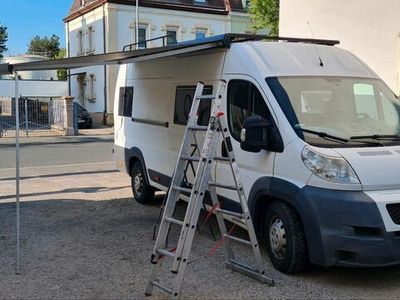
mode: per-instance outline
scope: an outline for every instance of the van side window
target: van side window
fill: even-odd
[[[128,117],[132,117],[132,108],[133,98],[134,88],[132,87],[120,87],[119,97],[119,101],[118,114],[120,116]]]
[[[262,95],[257,88],[257,87],[250,82],[243,80],[233,80],[229,82],[228,89],[228,121],[231,134],[236,140],[240,140],[240,133],[243,125],[244,119],[250,116],[258,115],[267,120],[272,122],[271,114]]]
[[[174,114],[174,123],[181,125],[186,125],[192,104],[193,98],[196,90],[196,86],[178,86],[176,89],[175,107]],[[208,125],[210,117],[211,109],[211,100],[202,100],[199,107],[199,116],[198,125]],[[211,86],[205,86],[203,91],[203,95],[212,95],[213,87]]]

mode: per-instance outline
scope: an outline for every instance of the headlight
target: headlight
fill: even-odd
[[[325,180],[337,183],[346,184],[359,184],[360,182],[356,174],[352,168],[349,164],[344,158],[327,156],[316,152],[306,146],[302,152],[302,159],[306,167],[315,175]]]

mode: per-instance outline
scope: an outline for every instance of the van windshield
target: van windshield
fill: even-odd
[[[266,81],[297,135],[308,143],[320,146],[338,147],[343,146],[335,140],[323,138],[328,135],[348,140],[352,147],[358,143],[368,146],[368,141],[374,141],[382,145],[391,144],[400,144],[400,102],[385,84],[380,80],[374,79],[347,77],[268,77]]]

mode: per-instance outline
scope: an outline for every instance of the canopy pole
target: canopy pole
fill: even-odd
[[[20,126],[19,121],[20,123],[19,116],[19,76],[17,71],[15,71],[15,101],[16,121],[15,119],[16,125],[16,274],[19,275],[20,273],[20,160],[19,134]]]
[[[136,50],[139,49],[139,43],[138,45],[139,41],[139,0],[136,0],[136,17],[135,15],[136,23],[135,21],[136,25],[135,32],[136,33],[135,40],[136,38],[135,44],[136,42]]]

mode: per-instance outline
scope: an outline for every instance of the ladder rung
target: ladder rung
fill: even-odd
[[[203,95],[198,97],[195,99],[202,100],[214,100],[215,98],[215,96],[211,95]]]
[[[230,162],[229,158],[223,157],[214,157],[214,160],[221,161]]]
[[[168,257],[174,258],[175,257],[175,253],[168,251],[170,250],[162,249],[157,249],[157,251],[158,253]]]
[[[224,235],[224,236],[229,239],[231,240],[242,244],[251,246],[252,244],[252,242],[248,240],[243,239],[227,234]]]
[[[208,130],[208,126],[189,126],[187,127],[189,130],[196,131],[206,131]]]
[[[193,161],[199,162],[200,161],[200,157],[191,156],[187,155],[182,155],[180,158],[184,160]]]
[[[263,274],[260,274],[261,273],[257,270],[241,263],[233,260],[229,260],[231,261],[226,262],[226,267],[232,270],[248,276],[260,281],[261,282],[266,283],[272,286],[274,285],[274,280],[270,278],[269,278]],[[266,271],[262,270],[262,273]]]
[[[243,214],[241,213],[239,213],[231,211],[218,208],[217,207],[216,211],[221,213],[224,214],[233,216],[241,219],[243,218]]]
[[[158,282],[154,280],[152,280],[151,283],[152,285],[165,292],[171,295],[173,295],[173,291],[170,289],[164,286]]]
[[[173,186],[174,189],[179,191],[182,192],[186,193],[191,194],[192,190],[192,189],[181,187],[177,186]]]
[[[183,222],[169,217],[165,217],[165,220],[168,222],[181,226],[183,226],[184,223]]]
[[[209,185],[225,189],[235,190],[239,189],[235,186],[232,186],[220,184],[215,182],[209,182]]]

